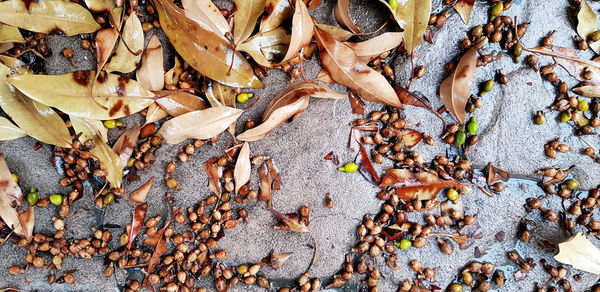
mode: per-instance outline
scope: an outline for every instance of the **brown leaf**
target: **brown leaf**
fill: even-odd
[[[156,102],[159,106],[171,116],[175,117],[194,111],[202,110],[207,108],[207,106],[203,99],[200,97],[187,92],[181,91],[160,91],[155,93],[161,98],[157,98]]]
[[[260,186],[260,190],[258,198],[259,201],[266,201],[269,209],[272,207],[272,188],[273,178],[270,173],[266,162],[264,162],[259,168],[258,172],[259,176]]]
[[[348,47],[352,48],[360,61],[360,62],[367,63],[381,55],[382,53],[387,52],[394,49],[399,46],[402,42],[404,37],[402,32],[387,32],[376,37],[365,41],[356,43],[352,42],[344,42]]]
[[[566,70],[572,76],[580,81],[588,81],[583,78],[584,69],[593,72],[594,79],[592,79],[592,83],[600,83],[600,61],[600,57],[592,60],[586,60],[578,58],[579,51],[574,49],[562,47],[554,46],[552,48],[538,47],[527,49],[528,51],[540,54],[554,57],[554,60]]]
[[[101,29],[97,32],[95,40],[96,46],[97,72],[101,72],[106,64],[114,49],[117,43],[118,37],[119,36],[118,32],[115,28],[111,27],[112,28],[105,28]]]
[[[292,17],[294,11],[291,4],[289,0],[266,0],[264,9],[266,14],[261,20],[259,28],[259,32],[265,32],[270,31],[277,28],[287,20]]]
[[[331,78],[338,83],[356,90],[365,99],[395,107],[401,107],[402,105],[393,89],[384,76],[380,74],[365,64],[360,62],[360,58],[356,55],[352,49],[331,37],[328,33],[316,27],[316,37],[320,52],[319,53],[322,65],[331,74]]]
[[[441,119],[444,120],[444,119],[440,113],[432,107],[428,99],[424,96],[420,96],[417,94],[409,91],[400,85],[396,85],[395,89],[400,101],[404,104],[425,108],[433,113]]]
[[[396,187],[396,192],[400,199],[407,200],[430,200],[435,198],[442,189],[450,187],[459,187],[460,183],[455,180],[442,180],[436,173],[428,172],[413,173],[413,172],[407,169],[388,169],[381,181],[380,187],[384,187],[391,186]]]
[[[501,180],[506,181],[510,180],[510,174],[507,172],[501,169],[494,167],[490,162],[486,167],[487,176],[486,179],[487,184],[490,185],[495,183]]]
[[[238,155],[235,166],[234,170],[235,192],[237,194],[240,188],[244,185],[250,180],[251,171],[250,150],[249,145],[246,141],[242,147]]]
[[[271,208],[268,209],[281,221],[282,225],[273,226],[276,229],[283,230],[287,230],[297,232],[309,232],[308,228],[303,221],[302,222],[297,214],[286,214],[284,215],[278,212]]]
[[[231,34],[231,27],[217,6],[210,0],[182,0],[181,2],[185,10],[185,15],[207,29],[212,31],[218,34],[226,40],[226,36]]]
[[[137,206],[134,210],[132,219],[132,223],[126,225],[126,231],[129,238],[127,245],[127,249],[131,249],[132,244],[139,233],[144,223],[144,222],[148,207],[148,203],[144,203]]]
[[[141,64],[140,68],[136,72],[136,79],[147,89],[151,91],[155,91],[163,89],[164,85],[163,51],[161,43],[156,34],[154,34],[151,38],[142,56]]]
[[[129,199],[133,201],[141,204],[145,203],[148,194],[154,182],[155,178],[151,177],[149,180],[137,189],[130,193],[129,198]]]
[[[221,106],[235,107],[236,101],[237,89],[233,87],[227,86],[211,80],[205,81],[203,91],[212,107]]]
[[[314,23],[305,4],[302,0],[297,0],[295,4],[295,11],[293,15],[292,26],[292,30],[290,42],[287,52],[281,63],[286,62],[296,57],[303,48],[311,43],[314,33]]]
[[[456,10],[466,24],[469,24],[470,18],[471,12],[472,14],[473,7],[475,3],[475,0],[458,0],[454,5],[455,10]]]
[[[208,176],[209,188],[213,193],[219,197],[221,196],[222,190],[220,181],[222,174],[222,169],[216,165],[218,158],[212,158],[207,161],[203,163],[203,165]]]
[[[407,147],[411,148],[415,146],[420,142],[423,137],[422,133],[412,129],[400,129],[396,130],[396,135],[397,139],[401,142]]]
[[[155,122],[163,119],[169,116],[169,114],[165,111],[155,102],[154,102],[148,107],[147,111],[145,124],[147,124]]]
[[[255,76],[252,68],[242,55],[235,51],[231,44],[216,33],[201,26],[191,19],[186,16],[184,11],[176,6],[171,0],[153,0],[158,13],[161,26],[173,46],[183,59],[187,61],[189,65],[205,76],[211,79],[230,86],[260,88],[264,86],[262,82]],[[236,16],[241,17],[241,13],[236,13]]]
[[[360,168],[359,170],[364,177],[372,183],[376,185],[380,184],[381,180],[374,167],[371,160],[370,156],[363,145],[359,143],[359,156],[356,158]]]
[[[127,165],[127,163],[137,145],[137,141],[140,133],[141,127],[139,126],[135,126],[130,129],[126,130],[116,141],[112,148],[115,153],[119,156],[121,160],[123,165]]]
[[[280,27],[273,30],[256,34],[245,42],[237,46],[236,49],[247,53],[252,57],[255,62],[262,66],[269,67],[273,67],[277,66],[288,50],[291,39],[291,35],[287,28]]]
[[[337,22],[343,27],[355,33],[360,33],[361,29],[352,20],[350,15],[349,6],[349,0],[338,0],[334,9],[334,15]]]
[[[163,124],[157,134],[165,139],[168,144],[176,144],[189,138],[202,139],[208,139],[218,135],[227,129],[230,125],[236,121],[243,111],[235,108],[220,106],[187,113],[169,120]]]
[[[365,109],[364,110],[365,104],[362,100],[358,94],[357,94],[352,90],[348,90],[348,96],[352,110],[354,114],[364,115]]]
[[[466,115],[465,108],[468,99],[469,99],[477,61],[477,50],[487,43],[487,38],[485,38],[476,45],[470,48],[463,56],[460,60],[454,72],[445,79],[440,86],[440,97],[443,103],[446,107],[455,117],[459,123],[464,124]]]
[[[22,204],[22,194],[21,190],[13,178],[3,155],[0,155],[0,216],[5,223],[9,227],[17,234],[29,238],[33,235],[30,232],[30,227],[23,222],[22,222],[16,209],[18,207]]]
[[[236,13],[234,14],[233,19],[234,26],[233,27],[233,43],[237,45],[238,44],[244,42],[251,35],[254,30],[258,18],[264,10],[266,0],[235,0]]]
[[[272,189],[275,190],[280,190],[282,185],[281,181],[281,177],[276,166],[275,165],[272,159],[267,159],[266,162],[270,175],[272,179]]]
[[[599,98],[600,96],[600,85],[584,85],[572,89],[573,92],[579,95],[587,97],[595,98]]]
[[[287,261],[293,253],[289,252],[290,253],[275,253],[273,249],[271,249],[268,256],[262,259],[261,262],[267,264],[276,270],[280,269]]]
[[[165,254],[168,250],[164,234],[169,225],[170,221],[167,221],[161,230],[152,235],[145,239],[144,244],[153,246],[153,252],[149,261],[145,269],[146,273],[151,273],[159,262],[161,256]]]
[[[20,211],[19,214],[19,219],[23,227],[24,232],[24,236],[29,239],[33,234],[35,223],[35,206],[29,206],[26,211]]]
[[[331,35],[335,40],[342,42],[344,42],[354,36],[354,33],[351,32],[336,26],[329,25],[316,23],[315,26]]]

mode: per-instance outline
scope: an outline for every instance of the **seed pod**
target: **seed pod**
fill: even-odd
[[[413,72],[413,77],[414,79],[418,79],[422,77],[423,77],[426,72],[426,67],[422,65],[416,67],[415,68]]]
[[[531,239],[531,233],[527,230],[522,230],[519,235],[520,240],[526,243],[528,243]]]
[[[453,253],[453,249],[452,245],[449,241],[442,239],[438,238],[437,240],[438,244],[439,247],[442,252],[447,255],[451,255]]]

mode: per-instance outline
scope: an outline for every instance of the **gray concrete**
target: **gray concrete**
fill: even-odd
[[[273,195],[275,209],[290,213],[305,204],[312,208],[310,230],[318,241],[318,260],[311,270],[313,276],[327,278],[340,269],[344,255],[355,242],[354,229],[364,215],[378,211],[380,203],[374,196],[377,189],[357,174],[339,173],[330,162],[321,158],[332,150],[345,162],[354,160],[354,155],[347,147],[349,123],[358,116],[352,114],[347,100],[324,100],[312,99],[311,105],[301,117],[292,123],[283,125],[266,138],[251,144],[251,153],[272,156],[281,170],[284,187]],[[492,78],[498,68],[510,76],[510,84],[498,87],[484,97],[484,107],[475,113],[480,123],[481,141],[467,156],[481,167],[490,161],[518,176],[531,177],[536,169],[549,166],[562,167],[579,165],[575,175],[586,188],[596,187],[600,182],[596,175],[599,165],[574,151],[550,161],[543,156],[543,144],[556,136],[577,150],[585,145],[579,137],[574,137],[567,125],[554,122],[554,113],[547,113],[548,124],[535,127],[530,120],[532,113],[551,104],[555,90],[534,72],[506,59],[476,70],[476,83]],[[491,199],[478,191],[464,197],[465,213],[478,215],[484,236],[468,249],[446,256],[439,252],[436,244],[432,243],[425,248],[399,252],[402,269],[393,272],[383,266],[382,291],[394,291],[399,282],[414,276],[406,264],[413,259],[420,259],[425,266],[438,268],[437,285],[444,287],[453,279],[460,267],[473,260],[476,245],[486,255],[479,260],[490,261],[507,271],[508,284],[502,291],[532,290],[534,282],[545,283],[550,278],[538,265],[526,281],[516,282],[509,276],[517,268],[506,260],[504,253],[515,248],[525,256],[550,260],[554,253],[541,247],[541,240],[562,241],[567,237],[556,224],[540,223],[530,244],[524,244],[514,239],[518,220],[527,214],[522,206],[529,197],[543,195],[539,188],[529,183],[513,180],[505,192]],[[308,235],[274,230],[270,227],[277,222],[261,203],[243,204],[250,214],[248,224],[239,224],[220,241],[220,246],[231,253],[225,264],[258,262],[272,248],[279,252],[295,252],[287,264],[277,272],[267,267],[263,271],[268,277],[278,281],[294,279],[307,269],[313,250],[306,245],[312,242]],[[434,34],[434,44],[423,44],[414,63],[427,65],[428,73],[411,87],[428,96],[436,108],[441,105],[437,93],[439,84],[444,77],[444,64],[460,53],[458,43],[470,26],[463,24],[457,14],[451,14],[446,24]],[[51,155],[51,147],[33,150],[34,139],[24,138],[0,144],[0,153],[4,154],[11,169],[21,177],[20,185],[24,190],[36,185],[43,194],[67,191],[57,186],[58,176],[48,161]],[[541,37],[553,29],[557,29],[556,45],[571,46],[575,33],[566,13],[567,1],[523,0],[509,11],[523,21],[533,21],[523,43],[533,47]],[[63,269],[76,268],[78,283],[75,287],[45,284],[46,271],[31,269],[25,282],[23,277],[1,273],[0,287],[15,287],[31,290],[116,290],[117,282],[123,283],[124,275],[121,271],[115,279],[104,279],[101,260],[67,259]],[[175,195],[177,207],[191,206],[209,194],[202,162],[211,157],[220,155],[231,139],[225,133],[215,147],[206,146],[175,172],[183,190]],[[91,227],[103,221],[123,226],[130,221],[131,207],[123,201],[110,207],[104,216],[95,208],[88,197],[75,203],[76,212],[67,221],[68,235],[73,238],[89,236]],[[154,175],[158,180],[148,198],[150,204],[148,217],[168,213],[162,197],[167,190],[161,180],[165,164],[175,159],[180,144],[159,148],[156,154],[156,162],[148,171],[140,174],[142,180],[125,186],[129,192]],[[427,159],[445,153],[447,146],[437,139],[443,130],[441,121],[426,110],[407,106],[405,113],[409,122],[436,139],[435,146],[419,145],[415,149]],[[272,97],[289,85],[287,74],[272,69],[265,81],[266,89],[255,91],[262,101],[239,119],[258,118]],[[368,31],[373,31],[383,23],[383,9],[372,1],[351,1],[352,16]],[[53,75],[75,70],[59,53],[66,46],[77,49],[79,38],[51,37],[49,42],[55,53],[47,61],[47,71]],[[0,271],[11,265],[23,263],[24,251],[9,243],[0,247],[0,252],[5,258],[0,264]],[[50,232],[52,228],[50,218],[58,211],[55,207],[37,210],[36,232]],[[323,1],[322,5],[311,13],[320,23],[335,24],[331,13],[335,1]],[[400,58],[394,65],[400,83],[406,84],[411,64]],[[89,53],[76,53],[77,69],[93,69],[95,65]],[[575,291],[582,291],[598,280],[597,276],[584,273],[583,280],[578,283],[571,281]],[[484,23],[487,17],[487,7],[478,2],[471,23]],[[308,77],[316,76],[319,69],[318,61],[314,58],[304,66]],[[322,204],[325,192],[332,193],[335,207],[329,210]],[[560,68],[556,72],[572,85],[577,83]],[[497,242],[494,237],[499,230],[508,234],[504,242]],[[546,204],[558,210],[561,201],[552,197]],[[129,126],[142,122],[139,116],[124,119]],[[595,146],[599,142],[597,136],[587,136],[586,141]],[[540,222],[536,212],[526,218]],[[238,286],[235,291],[249,291],[246,286]],[[380,109],[379,105],[369,104],[369,110]],[[110,135],[113,141],[119,134],[116,129]],[[499,47],[491,46],[486,51],[499,51]],[[435,0],[434,7],[439,9],[441,1]],[[542,64],[550,62],[549,58],[543,58]],[[336,85],[335,90],[343,91],[342,86]]]

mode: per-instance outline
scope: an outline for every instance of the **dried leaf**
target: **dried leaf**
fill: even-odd
[[[221,36],[222,38],[227,39],[227,35],[231,35],[231,27],[217,6],[210,0],[182,0],[181,2],[185,10],[185,15],[206,29],[214,32]]]
[[[338,0],[334,9],[334,16],[339,25],[355,33],[360,33],[361,29],[352,20],[350,15],[349,6],[349,0]]]
[[[470,18],[475,2],[475,0],[458,0],[454,5],[454,7],[457,12],[461,17],[464,23],[469,24]]]
[[[295,11],[293,15],[292,26],[292,30],[291,37],[288,49],[286,54],[282,61],[282,62],[286,62],[296,57],[303,48],[311,43],[314,33],[314,26],[313,21],[305,4],[303,1],[295,1]]]
[[[145,124],[152,123],[163,119],[169,116],[169,114],[165,111],[155,102],[153,102],[148,108],[146,116],[146,119]]]
[[[211,30],[207,30],[185,15],[184,11],[176,6],[171,0],[153,0],[157,10],[161,26],[177,52],[195,69],[205,76],[209,78],[230,86],[260,88],[264,86],[262,82],[255,76],[252,68],[242,55],[234,51],[232,45],[217,34]]]
[[[269,160],[266,160],[267,167],[269,171],[272,181],[271,185],[273,190],[280,190],[282,185],[281,181],[281,177],[279,172],[272,159],[267,159]]]
[[[0,2],[0,18],[3,23],[31,31],[43,33],[52,33],[59,32],[69,36],[94,32],[100,29],[100,25],[94,21],[93,17],[89,11],[80,5],[73,2],[54,0],[32,1],[10,0],[4,2]]]
[[[127,249],[131,249],[132,244],[139,233],[144,223],[148,207],[148,203],[143,203],[143,204],[136,206],[134,210],[132,219],[132,223],[126,225],[126,230],[129,240],[127,244]]]
[[[24,43],[25,41],[17,27],[5,24],[0,23],[0,43]]]
[[[105,28],[101,29],[97,32],[95,40],[96,46],[97,68],[97,72],[99,72],[103,69],[112,53],[117,43],[118,37],[119,36],[118,32],[115,28],[111,27],[112,28]]]
[[[594,32],[598,30],[598,18],[596,13],[592,7],[589,4],[587,0],[583,0],[581,3],[581,7],[579,12],[577,15],[578,24],[577,27],[577,32],[582,39],[587,40],[589,35]],[[600,42],[589,42],[589,46],[598,54],[600,51]]]
[[[537,47],[527,50],[537,53],[554,57],[554,60],[568,72],[572,76],[578,80],[583,82],[600,83],[600,61],[599,63],[600,58],[596,58],[592,60],[579,59],[579,50],[564,47],[554,46],[550,48],[542,47]],[[588,70],[592,72],[594,78],[591,80],[586,80],[583,73]]]
[[[237,136],[237,139],[244,141],[255,141],[265,137],[273,130],[289,119],[297,115],[306,109],[309,103],[309,97],[304,96],[297,99],[290,103],[275,109],[272,112],[263,123],[258,126],[248,130]]]
[[[148,194],[154,182],[155,178],[152,176],[149,180],[137,189],[132,192],[129,196],[129,199],[135,202],[142,204],[144,204],[146,200]]]
[[[174,118],[164,123],[157,134],[163,137],[168,144],[175,144],[189,138],[202,139],[208,139],[216,136],[226,130],[230,125],[236,121],[243,111],[235,108],[220,106],[187,113]]]
[[[404,34],[401,32],[387,32],[369,40],[361,42],[356,43],[350,42],[345,42],[344,44],[353,49],[355,54],[356,54],[362,63],[367,63],[381,55],[383,53],[391,50],[396,48],[402,43]]]
[[[262,66],[269,67],[275,67],[285,55],[288,50],[291,39],[291,35],[286,28],[281,27],[270,31],[258,33],[243,43],[237,46],[238,50],[248,53],[253,59],[257,63]]]
[[[507,172],[501,169],[494,167],[490,162],[486,167],[487,176],[486,179],[486,183],[489,185],[493,184],[500,181],[500,180],[507,181],[510,179],[510,174]]]
[[[120,118],[140,111],[152,103],[153,94],[145,89],[136,81],[114,74],[109,74],[105,77],[101,77],[96,83],[93,79],[94,71],[77,71],[77,72],[60,75],[24,75],[11,77],[7,81],[33,100],[58,109],[70,115],[88,119],[103,120]]]
[[[380,184],[381,180],[375,169],[371,160],[370,156],[363,145],[359,143],[359,154],[356,159],[360,167],[359,170],[360,172],[367,180],[376,185]]]
[[[251,171],[250,150],[249,145],[246,141],[242,147],[238,155],[235,166],[234,170],[235,192],[237,194],[240,188],[244,185],[250,180]]]
[[[89,10],[96,13],[105,12],[110,10],[114,7],[116,6],[116,1],[112,0],[86,0],[84,1]]]
[[[7,119],[3,117],[0,117],[0,141],[4,141],[11,140],[27,136],[27,134],[22,130],[16,126],[11,122]],[[0,104],[1,106],[1,101]]]
[[[303,221],[302,222],[297,214],[286,214],[284,215],[278,212],[271,208],[269,210],[280,220],[283,225],[274,226],[274,228],[282,230],[288,230],[296,232],[309,232],[309,230]]]
[[[235,6],[237,10],[233,17],[233,43],[237,45],[245,41],[251,35],[254,30],[258,18],[264,10],[266,0],[235,0]]]
[[[138,82],[140,82],[143,87],[151,91],[155,91],[163,89],[164,85],[163,50],[159,39],[155,33],[151,38],[145,51],[142,56],[142,63],[140,67],[136,72],[136,78]]]
[[[11,75],[11,69],[0,63],[0,106],[23,131],[34,138],[42,142],[62,147],[70,148],[71,140],[71,136],[66,125],[59,115],[52,109],[44,105],[26,97],[18,91],[11,92],[11,90],[4,81]]]
[[[269,209],[272,207],[272,188],[273,178],[270,173],[266,162],[263,162],[261,166],[259,167],[258,171],[260,186],[260,190],[258,198],[259,201],[266,201]]]
[[[273,249],[271,249],[268,256],[262,259],[261,262],[267,264],[276,270],[281,268],[287,261],[293,253],[292,252],[286,253],[275,253]]]
[[[127,165],[127,163],[137,145],[137,141],[140,133],[141,128],[139,125],[127,130],[119,137],[115,143],[112,148],[114,151],[120,158],[123,165]]]
[[[204,84],[203,90],[209,102],[213,107],[222,106],[235,107],[236,103],[236,98],[237,92],[236,88],[225,85],[209,80],[207,80]]]
[[[264,9],[266,14],[261,20],[259,28],[259,32],[265,32],[270,31],[278,27],[282,24],[288,19],[291,18],[294,12],[289,0],[266,0]]]
[[[348,97],[351,105],[352,111],[355,114],[364,115],[364,110],[365,104],[362,100],[358,94],[357,94],[352,90],[348,90]]]
[[[336,82],[331,78],[331,77],[329,73],[328,73],[326,69],[321,69],[321,70],[317,75],[314,80],[332,84]]]
[[[432,107],[430,101],[425,96],[419,95],[419,92],[414,93],[409,91],[402,86],[398,85],[395,89],[400,101],[404,104],[425,108],[433,113],[441,119],[444,120],[444,119],[440,113]]]
[[[0,154],[0,216],[5,223],[17,234],[28,238],[32,236],[32,233],[28,233],[31,229],[22,222],[16,209],[21,203],[22,194],[21,190],[12,177],[11,173],[6,163],[4,156]]]
[[[584,271],[598,275],[600,275],[600,250],[590,241],[586,237],[583,233],[579,233],[564,242],[559,244],[559,253],[553,258],[560,263],[571,265],[575,268]]]
[[[208,177],[209,188],[213,193],[219,197],[221,196],[222,190],[221,186],[220,181],[222,174],[222,170],[216,164],[218,160],[217,158],[211,158],[203,164]]]
[[[170,221],[167,221],[161,230],[157,232],[151,236],[147,237],[144,241],[144,243],[153,247],[153,252],[149,261],[145,269],[147,273],[151,273],[159,262],[161,256],[165,254],[168,250],[164,234],[167,229],[169,225]]]
[[[395,10],[390,6],[386,0],[378,0],[382,3],[391,11],[395,19],[399,25],[404,31],[404,42],[406,50],[410,56],[413,54],[416,48],[420,43],[427,28],[432,7],[431,0],[408,0],[402,5],[399,1]]]
[[[165,81],[165,85],[176,85],[179,81],[180,74],[183,73],[183,65],[179,57],[175,55],[174,59],[174,63],[173,67],[166,72],[164,77]]]
[[[402,105],[393,89],[384,76],[372,69],[362,62],[352,49],[331,37],[328,33],[316,27],[316,37],[320,52],[319,54],[323,67],[331,74],[331,78],[338,83],[356,90],[365,99],[395,107],[401,107]]]
[[[454,72],[445,79],[440,86],[440,98],[445,106],[455,117],[459,123],[464,124],[466,115],[465,110],[466,103],[470,96],[471,88],[475,72],[477,59],[477,50],[487,43],[487,38],[481,41],[476,45],[470,48],[463,56],[460,60]]]
[[[156,100],[156,103],[171,116],[176,117],[189,112],[206,109],[207,106],[203,99],[200,97],[187,92],[179,91],[161,91],[155,92],[158,96],[162,96]]]
[[[106,172],[106,178],[112,187],[121,187],[124,165],[119,156],[107,144],[101,133],[97,130],[98,126],[104,128],[99,121],[87,120],[74,116],[70,116],[71,123],[77,134],[82,133],[79,139],[82,143],[84,143],[89,140],[93,141],[95,146],[90,151],[98,160],[102,169]],[[95,126],[94,123],[100,124]]]
[[[351,38],[355,34],[339,27],[335,26],[328,25],[322,24],[318,24],[318,22],[315,26],[326,32],[332,36],[332,37],[338,41],[342,42],[346,41]]]
[[[580,86],[572,89],[573,92],[579,95],[586,96],[584,97],[599,98],[600,96],[600,85],[583,85],[585,86]]]
[[[458,187],[462,184],[455,180],[442,180],[436,173],[430,172],[413,173],[410,169],[388,169],[383,177],[381,181],[380,187],[386,187],[391,186],[396,187],[396,192],[400,199],[407,200],[429,200],[434,199],[441,190],[448,187]]]
[[[404,129],[400,129],[396,130],[396,136],[398,141],[402,143],[407,147],[411,148],[415,146],[420,142],[423,137],[422,133],[412,129],[408,129],[402,128]]]
[[[30,238],[33,234],[33,232],[35,224],[35,206],[29,206],[26,211],[20,211],[19,214],[19,219],[23,227],[23,235],[28,238]]]
[[[113,55],[108,64],[106,64],[105,69],[108,72],[114,72],[129,73],[136,69],[140,61],[142,52],[144,48],[144,34],[141,23],[138,17],[135,13],[132,13],[125,22],[119,43]]]
[[[28,74],[33,72],[27,68],[29,66],[22,61],[20,59],[4,55],[0,55],[0,62],[7,66],[18,74]]]

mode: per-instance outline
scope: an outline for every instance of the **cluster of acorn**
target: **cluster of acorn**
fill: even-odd
[[[36,73],[45,72],[44,63],[44,59],[52,55],[52,50],[47,44],[47,34],[41,33],[33,33],[23,30],[21,32],[25,41],[24,43],[16,42],[12,44],[15,46],[6,52],[11,56],[17,58],[26,63],[29,69],[33,70]]]
[[[424,268],[422,263],[417,260],[412,260],[408,263],[410,268],[410,269],[416,273],[415,277],[411,280],[407,279],[401,282],[398,291],[401,292],[432,290],[437,290],[431,285],[426,285],[426,281],[430,283],[435,282],[437,271],[436,273],[436,269],[430,268],[428,267]]]
[[[550,141],[544,145],[544,152],[546,156],[546,157],[554,159],[557,157],[557,152],[560,153],[567,153],[572,151],[573,149],[567,145],[565,144],[560,143],[559,137]]]
[[[524,258],[517,252],[513,250],[506,253],[507,258],[511,261],[519,266],[519,270],[516,271],[513,275],[515,280],[518,281],[524,280],[528,275],[528,273],[534,269],[536,265],[532,257]]]
[[[501,287],[505,285],[506,279],[504,272],[500,269],[496,269],[494,264],[487,262],[479,262],[475,261],[468,264],[463,270],[459,278],[459,282],[451,284],[446,291],[453,292],[462,292],[464,285],[471,287],[477,291],[483,291],[481,292],[489,291],[495,287],[493,286]]]

